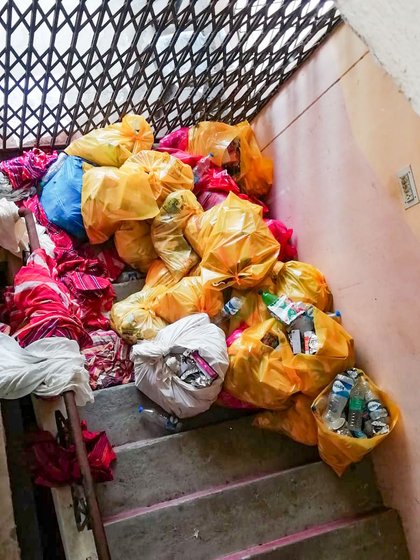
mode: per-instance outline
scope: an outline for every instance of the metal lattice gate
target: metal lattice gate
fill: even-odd
[[[157,138],[178,126],[209,119],[233,122],[252,118],[340,20],[332,1],[316,0],[177,0],[0,0],[0,150],[12,150],[34,145],[64,146],[75,133],[82,133],[117,120],[126,113],[132,111],[143,114],[152,124]]]

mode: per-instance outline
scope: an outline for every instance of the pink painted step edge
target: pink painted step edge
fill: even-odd
[[[145,506],[121,512],[117,514],[109,516],[103,520],[104,524],[108,525],[122,521],[129,518],[160,510],[167,507],[174,507],[194,500],[200,498],[217,494],[226,490],[240,488],[252,482],[274,478],[281,474],[291,471],[295,472],[305,467],[310,464],[323,462],[315,460],[299,466],[258,475],[253,475],[240,480],[219,485],[188,494],[179,497],[154,504],[150,506]]]
[[[249,548],[222,556],[214,560],[251,560],[253,555],[273,551],[310,538],[329,533],[335,530],[351,525],[355,524],[359,521],[373,517],[378,514],[390,511],[389,509],[382,507],[373,510],[367,513],[326,523],[321,525],[314,526],[304,530],[297,532],[263,544],[253,546]]]

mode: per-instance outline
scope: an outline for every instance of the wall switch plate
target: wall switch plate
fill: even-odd
[[[410,164],[400,170],[397,174],[399,180],[402,196],[404,208],[407,209],[419,203],[419,199],[415,182],[413,173]]]

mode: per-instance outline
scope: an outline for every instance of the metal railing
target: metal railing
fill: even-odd
[[[177,127],[208,119],[236,122],[254,117],[340,20],[333,1],[325,0],[119,0],[0,0],[0,151],[18,150],[32,145],[65,146],[73,136],[118,120],[125,114],[132,111],[143,114],[151,123],[158,138]]]

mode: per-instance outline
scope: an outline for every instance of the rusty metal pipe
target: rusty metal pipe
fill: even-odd
[[[27,208],[20,208],[19,211],[19,215],[25,219],[25,221],[28,233],[30,248],[31,252],[35,251],[35,250],[40,248],[39,238],[37,233],[36,226],[33,214],[31,210]]]
[[[85,444],[83,439],[79,416],[75,400],[74,392],[67,390],[63,395],[69,421],[73,442],[75,446],[76,454],[82,477],[82,483],[88,508],[88,513],[90,522],[98,555],[98,560],[111,560],[109,548],[96,496],[95,488],[88,460]]]

